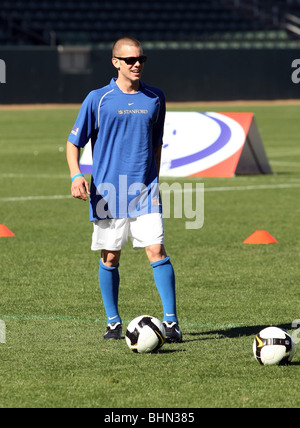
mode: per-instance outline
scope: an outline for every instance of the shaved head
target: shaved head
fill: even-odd
[[[120,89],[125,93],[138,93],[140,86],[140,80],[144,67],[145,59],[147,57],[143,57],[143,50],[140,42],[134,38],[128,37],[119,38],[114,44],[112,51],[112,64],[118,71],[118,77],[116,82]],[[131,61],[128,61],[130,57]]]
[[[137,40],[133,38],[129,37],[123,37],[119,39],[114,43],[112,51],[112,57],[115,57],[122,56],[122,52],[123,52],[125,47],[133,47],[140,48],[142,54],[142,48],[141,43]]]

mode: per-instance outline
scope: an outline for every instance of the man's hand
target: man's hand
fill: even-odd
[[[73,182],[71,188],[72,197],[86,201],[88,200],[88,196],[90,196],[89,184],[87,180],[83,177],[77,177]]]

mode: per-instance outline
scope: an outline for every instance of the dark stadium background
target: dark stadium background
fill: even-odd
[[[0,6],[0,58],[6,62],[6,83],[0,86],[0,104],[37,103],[80,103],[90,90],[107,84],[114,72],[110,60],[112,42],[122,36],[127,35],[140,39],[149,58],[143,79],[149,83],[164,88],[168,101],[200,101],[297,99],[300,93],[299,87],[292,82],[292,61],[299,57],[300,37],[300,0],[224,0],[198,1],[192,0],[170,1],[136,0],[116,1],[92,0],[88,2],[80,0],[2,0]]]

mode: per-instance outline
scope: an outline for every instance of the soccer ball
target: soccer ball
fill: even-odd
[[[156,352],[162,347],[165,342],[166,336],[165,328],[161,321],[154,317],[146,315],[144,315],[136,318],[129,324],[126,333],[126,342],[128,346],[133,352],[138,353],[145,353]]]
[[[284,330],[276,327],[268,327],[263,330],[255,337],[253,345],[253,352],[256,359],[261,365],[286,365],[291,362],[293,357],[295,353],[295,346],[291,336]]]

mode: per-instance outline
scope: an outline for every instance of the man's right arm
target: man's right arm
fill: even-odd
[[[67,143],[67,161],[69,166],[71,178],[81,174],[79,163],[80,153],[80,148],[76,146],[69,141]],[[79,176],[72,182],[71,189],[72,196],[85,201],[88,200],[88,196],[90,195],[89,184],[87,180],[83,176]]]

